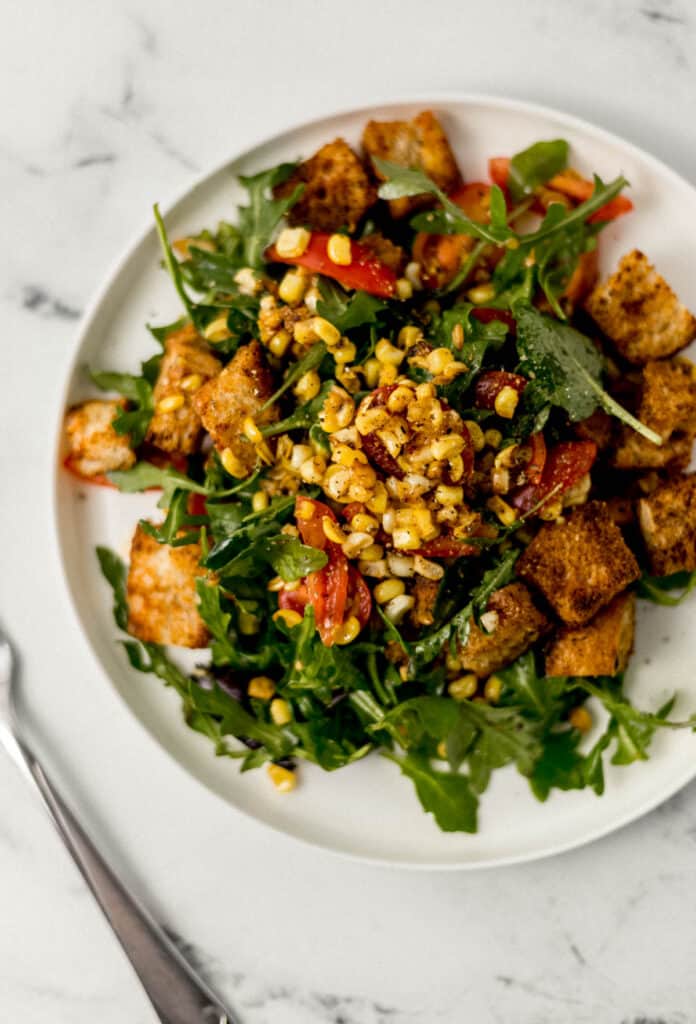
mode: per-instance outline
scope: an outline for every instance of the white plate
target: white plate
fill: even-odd
[[[533,799],[526,782],[513,769],[500,771],[481,801],[479,835],[443,834],[420,807],[410,782],[400,776],[395,766],[376,756],[332,774],[302,765],[302,783],[291,797],[276,794],[263,771],[239,775],[235,761],[214,758],[209,742],[183,725],[176,696],[155,678],[132,672],[116,640],[110,593],[98,570],[93,547],[106,543],[126,556],[135,521],[155,507],[155,495],[123,495],[97,487],[84,486],[57,472],[55,512],[59,545],[68,585],[81,627],[112,684],[153,737],[196,778],[238,809],[287,834],[335,852],[392,865],[473,868],[534,859],[576,846],[605,834],[655,807],[696,775],[696,738],[688,732],[663,732],[656,737],[650,761],[623,768],[608,766],[606,793],[600,800],[590,792],[555,793],[544,805]],[[264,142],[206,177],[169,209],[165,218],[172,238],[235,216],[236,203],[244,199],[234,176],[307,155],[338,135],[356,144],[367,118],[406,119],[423,108],[434,108],[442,118],[467,180],[485,177],[488,156],[511,154],[538,140],[564,136],[572,145],[572,164],[587,172],[596,170],[606,181],[622,171],[628,177],[637,212],[608,227],[601,238],[602,272],[609,270],[622,253],[635,246],[643,248],[686,303],[696,308],[696,191],[668,168],[630,144],[578,120],[547,109],[495,98],[441,95],[342,113],[295,128]],[[168,323],[182,313],[170,281],[159,265],[160,254],[153,227],[148,229],[117,264],[84,321],[60,407],[90,393],[84,365],[132,371],[154,349],[144,323]],[[640,606],[636,650],[626,683],[630,697],[640,706],[655,709],[676,689],[682,695],[676,711],[696,707],[696,652],[691,624],[694,603],[674,609]],[[152,196],[157,199],[157,181],[152,181]]]

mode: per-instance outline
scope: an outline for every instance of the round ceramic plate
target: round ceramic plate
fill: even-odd
[[[109,680],[147,730],[182,766],[231,805],[282,832],[336,852],[393,865],[472,868],[537,858],[582,844],[633,820],[667,798],[696,774],[696,738],[688,732],[661,732],[655,739],[650,760],[627,768],[608,766],[605,795],[600,799],[590,792],[554,793],[545,804],[537,803],[524,780],[512,769],[497,772],[481,803],[478,835],[443,834],[421,808],[411,785],[392,764],[375,755],[334,774],[303,764],[301,786],[290,796],[277,795],[263,771],[239,775],[237,762],[215,757],[208,741],[184,726],[176,696],[156,679],[132,672],[116,639],[109,589],[99,574],[94,547],[106,543],[126,556],[135,522],[155,509],[156,495],[123,495],[99,487],[83,486],[58,470],[55,490],[58,541],[69,589],[81,627]],[[429,107],[440,115],[467,180],[485,179],[489,156],[511,154],[540,139],[564,136],[571,144],[573,165],[586,172],[597,171],[606,181],[621,172],[629,179],[636,212],[608,227],[601,238],[602,273],[610,271],[621,254],[636,246],[644,250],[688,306],[696,308],[696,231],[696,191],[657,160],[610,134],[551,110],[494,98],[433,96],[342,113],[297,127],[266,141],[207,176],[165,214],[170,236],[176,238],[233,215],[243,196],[234,179],[282,161],[310,155],[323,143],[340,135],[356,145],[367,119],[406,119]],[[144,323],[168,323],[182,314],[174,289],[162,269],[154,228],[149,230],[132,246],[110,276],[83,324],[62,398],[59,420],[65,404],[92,394],[84,366],[134,371],[154,347]],[[696,707],[696,645],[691,624],[694,606],[688,602],[674,610],[640,603],[636,650],[627,679],[627,692],[639,706],[657,709],[674,690],[679,692],[677,711]],[[157,181],[152,182],[153,199],[157,197]]]

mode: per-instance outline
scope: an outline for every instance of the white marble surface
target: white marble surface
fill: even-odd
[[[0,208],[5,257],[1,288],[0,403],[0,615],[22,651],[26,717],[48,762],[117,866],[177,934],[237,1009],[243,1024],[558,1024],[684,1024],[696,1020],[696,784],[634,826],[581,851],[530,866],[473,874],[404,874],[347,863],[261,831],[189,780],[141,730],[94,671],[58,586],[48,518],[52,408],[79,316],[112,260],[146,219],[152,199],[168,200],[203,170],[267,131],[336,107],[426,90],[456,88],[525,97],[587,117],[647,147],[696,183],[693,124],[696,89],[696,11],[688,1],[625,0],[457,2],[291,3],[215,0],[195,4],[118,0],[38,0],[4,5],[0,44]],[[54,835],[9,765],[0,761],[0,1020],[25,1024],[151,1024],[156,1020],[131,971]]]

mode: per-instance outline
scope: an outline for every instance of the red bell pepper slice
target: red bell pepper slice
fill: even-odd
[[[530,483],[524,486],[515,494],[510,496],[509,500],[522,514],[527,514],[537,507],[541,507],[547,499],[551,500],[560,496],[589,472],[597,456],[597,445],[590,441],[557,443],[548,454],[540,481],[536,484]]]
[[[500,370],[492,370],[482,373],[476,381],[475,390],[475,404],[477,408],[492,410],[495,406],[495,400],[504,387],[512,387],[518,394],[522,393],[527,383],[526,378],[520,375]]]
[[[304,267],[311,271],[334,279],[346,288],[361,290],[381,298],[392,298],[396,292],[396,275],[394,271],[379,260],[365,246],[351,240],[351,263],[347,265],[336,264],[330,258],[327,251],[327,244],[331,234],[313,231],[307,248],[302,255],[295,257],[285,257],[280,255],[275,245],[270,246],[265,253],[265,259],[270,262],[277,262]]]

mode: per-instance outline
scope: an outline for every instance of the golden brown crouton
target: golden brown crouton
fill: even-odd
[[[618,443],[611,460],[615,467],[623,469],[667,468],[672,469],[685,469],[689,461],[696,428],[696,366],[688,359],[681,357],[647,363],[642,371],[639,383],[639,399],[636,414],[643,423],[661,435],[664,444],[657,445],[625,426],[621,430]]]
[[[197,610],[196,578],[206,573],[199,565],[201,549],[198,543],[175,547],[159,543],[138,525],[131,544],[130,565],[127,581],[128,632],[142,641],[193,648],[204,647],[210,635]]]
[[[239,348],[233,358],[218,376],[212,379],[197,392],[193,399],[193,406],[203,425],[210,434],[216,447],[221,453],[228,449],[231,453],[231,462],[237,461],[239,470],[233,475],[243,477],[252,472],[257,460],[256,448],[244,435],[243,425],[246,418],[251,417],[259,427],[275,421],[278,417],[278,409],[276,405],[260,413],[262,405],[273,395],[273,377],[265,361],[262,349],[257,340]]]
[[[574,510],[567,520],[543,526],[517,562],[517,572],[520,577],[538,589],[563,621],[570,625],[584,625],[602,607],[640,575],[638,564],[603,502],[593,501]]]
[[[696,474],[690,474],[665,483],[648,496],[640,499],[638,506],[638,517],[652,571],[655,575],[668,575],[680,571],[693,571],[696,567]]]
[[[288,213],[289,223],[305,225],[320,231],[336,231],[343,228],[352,233],[365,213],[376,200],[376,192],[360,159],[343,139],[338,138],[324,146],[308,160],[300,164],[289,178],[273,190],[276,197],[284,197],[290,194],[298,184],[304,185],[304,192]]]
[[[410,592],[415,599],[415,604],[409,615],[410,622],[417,628],[433,624],[435,605],[439,588],[439,582],[426,579],[418,576]]]
[[[625,670],[633,646],[635,622],[635,596],[629,592],[624,592],[616,597],[587,624],[576,628],[566,627],[561,629],[551,642],[546,652],[545,670],[546,676],[613,676]]]
[[[424,111],[411,121],[380,122],[370,121],[365,127],[362,140],[364,149],[369,156],[384,159],[407,167],[420,169],[434,181],[444,192],[450,192],[461,183],[461,174],[446,136],[439,121],[431,111]],[[415,196],[390,201],[390,210],[393,217],[401,217],[433,201],[429,196]],[[376,172],[378,178],[384,177]]]
[[[625,359],[638,365],[671,355],[688,345],[696,336],[696,319],[680,301],[667,283],[655,270],[642,252],[634,250],[622,258],[615,273],[595,288],[585,303],[586,309]]]
[[[117,434],[112,425],[114,417],[123,410],[123,402],[118,400],[91,400],[72,407],[66,415],[65,427],[69,450],[67,460],[69,466],[80,475],[87,477],[99,476],[112,471],[129,469],[135,462],[137,458],[129,445],[129,436]]]
[[[190,454],[196,450],[201,431],[201,420],[193,407],[192,400],[196,390],[203,384],[220,372],[222,364],[213,354],[192,325],[187,325],[169,335],[165,341],[165,350],[161,361],[159,374],[154,389],[155,412],[150,423],[146,439],[161,450],[186,455]],[[179,396],[183,399],[183,404],[172,410],[164,411],[159,407],[162,400]]]
[[[548,618],[534,605],[530,592],[524,584],[515,582],[495,592],[488,601],[484,622],[490,633],[483,632],[472,620],[467,643],[460,648],[459,655],[462,668],[482,678],[509,664],[531,647],[550,626]]]

